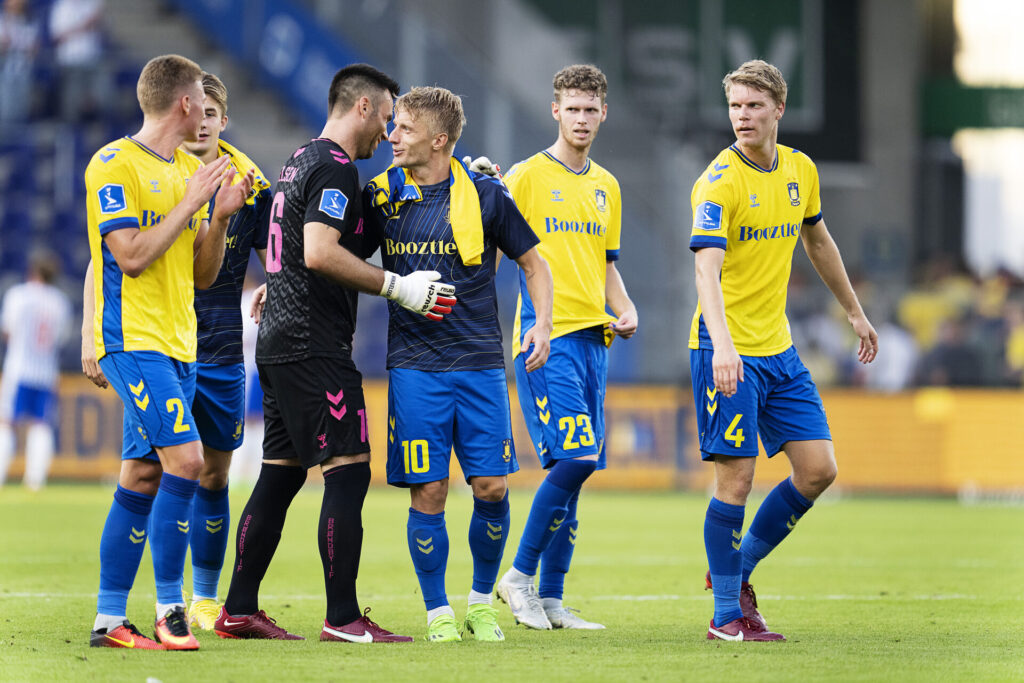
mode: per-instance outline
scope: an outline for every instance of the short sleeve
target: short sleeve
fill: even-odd
[[[358,173],[354,165],[349,162],[332,161],[323,161],[309,174],[305,190],[306,206],[303,220],[304,224],[317,222],[325,224],[337,230],[343,235],[356,231],[362,225],[362,207]]]
[[[693,212],[693,220],[689,245],[690,249],[694,251],[708,247],[726,249],[728,231],[730,226],[731,188],[728,182],[723,179],[721,175],[707,174],[715,180],[710,182],[704,175],[695,183],[691,196],[691,204]]]
[[[518,208],[509,190],[501,181],[484,176],[475,179],[477,189],[480,194],[481,206],[485,232],[489,232],[500,250],[509,258],[515,260],[540,243],[538,238]]]
[[[607,200],[609,216],[605,239],[606,261],[611,262],[618,260],[621,246],[621,221],[622,211],[621,192],[618,183],[613,178],[613,185],[610,191],[610,195]]]
[[[118,229],[140,227],[136,177],[128,165],[120,163],[103,167],[97,167],[91,164],[86,174],[86,190],[88,201],[95,210],[97,228],[101,236]]]
[[[810,164],[810,190],[808,197],[803,223],[807,225],[816,225],[822,218],[822,209],[819,188],[819,180],[816,168],[813,164]]]

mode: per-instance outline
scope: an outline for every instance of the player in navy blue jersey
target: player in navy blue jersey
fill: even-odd
[[[245,401],[245,372],[242,348],[242,317],[240,304],[243,285],[251,251],[255,250],[261,263],[265,262],[271,199],[270,183],[262,172],[247,156],[220,137],[228,122],[227,89],[218,76],[208,73],[203,76],[205,96],[203,123],[196,141],[183,143],[186,149],[208,165],[222,155],[230,157],[232,165],[240,170],[255,169],[253,190],[244,207],[235,214],[227,230],[225,255],[220,272],[211,288],[196,291],[194,303],[197,320],[197,385],[192,410],[203,444],[204,462],[193,507],[190,537],[193,583],[192,600],[188,610],[190,625],[212,631],[220,609],[217,593],[230,527],[228,495],[228,472],[232,454],[242,443]]]
[[[306,479],[306,468],[320,466],[325,482],[318,535],[327,600],[327,611],[320,640],[361,643],[412,641],[379,627],[360,610],[355,587],[362,543],[361,510],[370,480],[368,433],[361,377],[351,354],[358,291],[382,295],[421,315],[441,320],[455,302],[453,286],[437,283],[439,272],[390,273],[364,261],[373,251],[364,225],[358,173],[353,160],[369,158],[385,137],[399,85],[371,65],[359,64],[343,68],[333,78],[328,97],[328,119],[320,136],[296,150],[282,168],[272,202],[268,239],[266,304],[259,321],[256,360],[264,395],[264,463],[250,499],[239,518],[234,569],[230,589],[214,629],[220,636],[230,638],[299,639],[274,623],[258,606],[258,589],[278,544],[288,506]]]
[[[478,641],[504,641],[490,598],[510,526],[506,475],[518,470],[513,444],[494,278],[499,250],[519,264],[536,310],[536,324],[524,334],[523,349],[531,349],[525,367],[532,372],[547,360],[551,327],[552,280],[550,270],[536,249],[538,240],[500,181],[469,170],[451,154],[465,122],[461,100],[445,88],[415,88],[397,100],[393,134],[394,165],[363,189],[369,226],[380,243],[384,267],[400,274],[426,269],[441,272],[444,280],[458,287],[459,305],[438,324],[391,304],[388,340],[389,398],[387,475],[389,484],[410,488],[411,500],[407,529],[409,550],[427,608],[428,640],[438,642],[462,640],[444,588],[449,541],[444,518],[452,447],[475,497],[469,535],[474,570],[465,627]]]

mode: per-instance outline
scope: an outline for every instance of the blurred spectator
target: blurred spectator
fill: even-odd
[[[0,13],[0,125],[26,122],[31,111],[32,97],[31,84],[36,53],[39,45],[40,25],[30,16],[26,0],[4,0],[3,9]]]
[[[1008,335],[1005,347],[1006,375],[1009,383],[1019,386],[1024,385],[1024,300],[1009,300],[1005,306]]]
[[[949,386],[953,387],[974,386],[982,384],[982,361],[977,349],[968,342],[967,318],[959,317],[942,322],[940,329],[938,343],[922,357],[917,370],[917,384],[923,386]]]
[[[55,46],[55,59],[59,72],[60,94],[60,113],[63,120],[75,122],[94,118],[106,108],[111,96],[110,74],[103,61],[103,37],[102,26],[104,9],[103,0],[56,0],[51,9],[49,19],[50,34]]]
[[[918,360],[918,348],[913,336],[890,314],[878,328],[880,343],[880,351],[874,362],[867,365],[855,364],[858,382],[870,389],[885,392],[896,392],[906,389],[912,384]]]

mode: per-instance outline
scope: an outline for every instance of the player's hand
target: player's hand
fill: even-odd
[[[525,362],[525,368],[528,373],[533,371],[543,366],[546,362],[549,356],[550,350],[550,338],[551,330],[549,326],[546,330],[541,330],[539,325],[535,325],[524,333],[521,348],[524,350],[532,348]]]
[[[726,349],[714,349],[712,363],[713,376],[715,387],[722,395],[728,398],[736,394],[739,382],[743,382],[743,363],[741,358],[732,345]]]
[[[197,169],[189,179],[182,202],[188,202],[192,213],[198,212],[213,196],[217,191],[227,173],[230,157],[226,155],[220,157],[212,163],[204,165]]]
[[[95,344],[92,331],[90,328],[88,331],[83,331],[81,349],[81,359],[82,371],[91,382],[102,389],[106,389],[109,385],[108,381],[99,366],[95,351]]]
[[[256,324],[259,324],[266,301],[266,297],[267,285],[264,283],[254,290],[250,303],[250,316]]]
[[[638,327],[638,315],[636,310],[632,309],[623,313],[616,321],[610,324],[610,329],[618,336],[627,339],[634,335]]]
[[[490,160],[485,156],[478,157],[474,159],[467,155],[462,160],[468,167],[470,171],[481,173],[492,177],[501,178],[502,176],[500,166]]]
[[[864,314],[860,314],[849,318],[854,331],[860,339],[857,356],[859,361],[863,364],[871,363],[875,359],[878,349],[878,336],[875,330]]]
[[[237,173],[233,168],[229,168],[225,173],[216,194],[217,200],[214,210],[214,217],[223,218],[229,217],[243,207],[252,190],[254,179],[254,169],[250,169],[238,183],[232,184]]]
[[[400,276],[394,273],[386,272],[380,295],[397,303],[402,307],[436,321],[442,320],[443,316],[451,312],[451,308],[456,302],[454,286],[436,281],[440,279],[440,273],[436,271],[416,271],[405,276]]]

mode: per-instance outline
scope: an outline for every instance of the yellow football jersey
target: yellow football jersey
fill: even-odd
[[[776,355],[789,348],[792,343],[785,307],[793,254],[803,224],[813,225],[822,219],[816,166],[807,156],[789,147],[778,145],[775,163],[770,169],[760,168],[734,145],[720,153],[695,183],[691,197],[694,218],[690,241],[692,251],[708,247],[725,249],[721,281],[728,327],[738,354],[754,356]],[[701,315],[699,301],[691,326],[689,348],[713,348]]]
[[[137,228],[144,232],[158,224],[184,197],[187,180],[203,163],[179,148],[169,160],[127,136],[106,145],[93,156],[85,171],[89,243],[94,272],[95,302],[94,330],[97,359],[116,351],[156,351],[183,362],[196,361],[197,329],[194,309],[193,246],[201,221],[208,218],[207,207],[201,209],[169,249],[136,278],[126,277],[101,237],[116,229]]]
[[[621,229],[621,196],[618,182],[609,172],[591,160],[580,173],[576,173],[545,151],[513,166],[503,178],[519,209],[540,240],[539,253],[549,264],[554,282],[553,329],[552,338],[616,320],[607,313],[605,292],[607,263],[618,259]],[[513,356],[519,354],[522,333],[535,323],[535,312],[525,285],[525,279],[520,274],[520,294],[515,317]]]

